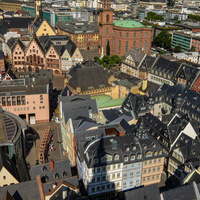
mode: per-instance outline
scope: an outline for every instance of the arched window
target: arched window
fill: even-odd
[[[109,28],[106,28],[106,34],[108,37],[109,33]]]
[[[106,17],[106,22],[109,22],[109,14],[107,14]]]

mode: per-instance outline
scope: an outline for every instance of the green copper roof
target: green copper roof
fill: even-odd
[[[95,95],[97,96],[92,96],[91,99],[97,99],[98,107],[101,108],[113,107],[117,106],[121,106],[125,98],[115,99],[111,99],[113,98],[108,95]]]
[[[128,19],[129,20],[118,20],[113,22],[114,26],[126,28],[137,28],[146,27],[144,25],[138,22]]]

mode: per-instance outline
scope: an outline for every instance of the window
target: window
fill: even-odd
[[[128,41],[126,41],[126,49],[125,49],[127,53],[128,51]]]
[[[6,178],[6,176],[3,176],[4,181]]]
[[[144,52],[148,51],[147,50],[147,41],[145,41],[144,44]]]
[[[130,181],[129,183],[129,187],[133,187],[133,181]]]
[[[134,34],[134,38],[136,38],[137,34],[135,32]]]
[[[109,33],[109,28],[106,28],[106,34],[108,37]]]
[[[98,173],[101,171],[100,167],[97,167],[96,170],[97,174]]]
[[[148,34],[149,33],[145,32],[145,36],[147,39],[148,35]]]
[[[137,159],[141,159],[142,158],[142,154],[138,154],[137,157]]]
[[[109,14],[107,14],[106,17],[106,22],[109,22]]]
[[[119,36],[121,39],[121,32],[119,32]]]
[[[114,158],[115,162],[117,160],[119,160],[119,155],[115,155]]]
[[[137,172],[137,177],[141,176],[140,175],[140,172],[138,170]]]
[[[35,110],[35,107],[32,108]]]
[[[43,95],[40,95],[40,100],[43,100]]]
[[[126,37],[129,38],[129,33],[126,33]]]
[[[117,173],[117,178],[120,178],[120,173]]]
[[[133,46],[134,47],[136,47],[136,41],[134,41]]]
[[[128,162],[128,156],[124,156],[124,162]]]
[[[142,47],[142,41],[140,41],[140,47]]]
[[[145,157],[151,157],[152,156],[152,152],[150,151],[149,151],[145,153]]]
[[[121,41],[119,39],[119,46],[118,49],[120,53],[121,47]]]
[[[115,178],[115,174],[112,174],[112,179],[114,179]]]
[[[99,163],[99,159],[97,158],[95,158],[94,161],[94,163]]]
[[[131,160],[130,158],[131,161],[135,160],[135,155],[131,155]]]
[[[123,188],[126,188],[126,183],[127,182],[123,183]]]
[[[134,173],[132,171],[130,174],[130,178],[133,178],[134,177]]]
[[[141,31],[140,35],[141,39],[143,35]]]

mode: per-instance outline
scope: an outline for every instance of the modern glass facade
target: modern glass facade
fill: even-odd
[[[191,47],[191,43],[192,39],[190,36],[188,36],[178,33],[173,33],[172,42],[172,47],[175,48],[176,46],[180,46],[182,51],[189,51]]]

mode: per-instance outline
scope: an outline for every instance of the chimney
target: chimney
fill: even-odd
[[[41,200],[45,200],[44,193],[43,185],[42,184],[40,175],[37,175],[36,178],[38,184],[38,188],[40,193],[40,196]]]
[[[56,181],[54,184],[53,182],[53,190],[57,185]]]
[[[51,158],[50,163],[51,170],[53,173],[54,169],[54,162]]]
[[[64,200],[65,199],[67,198],[68,188],[63,188],[62,195]]]

